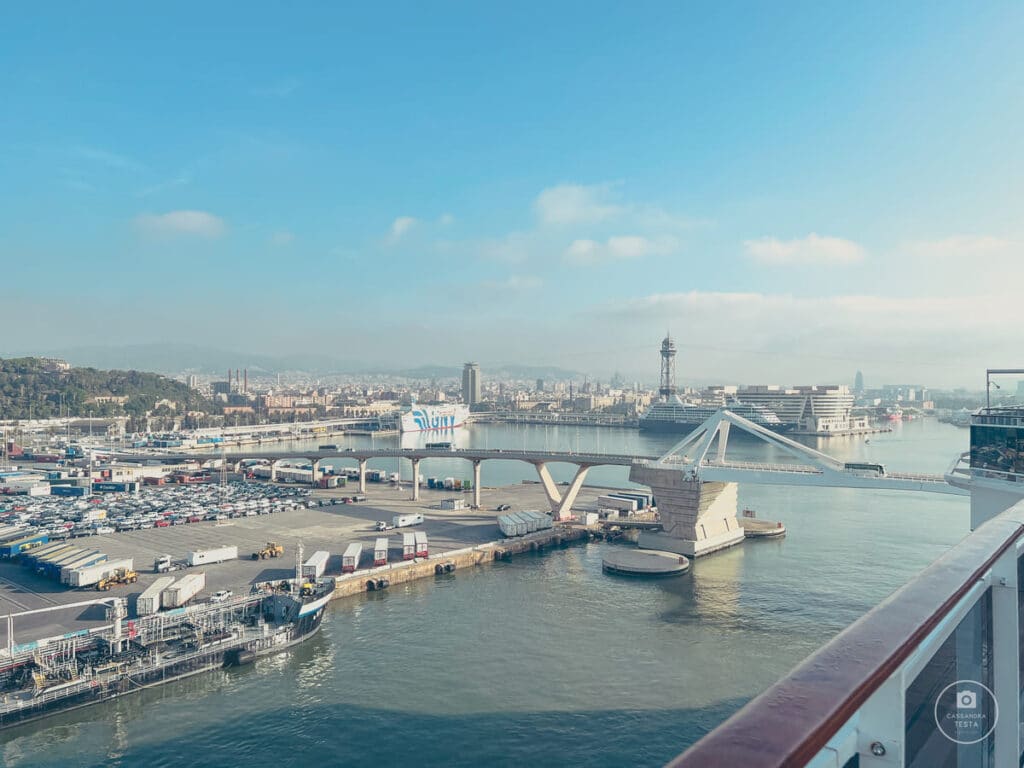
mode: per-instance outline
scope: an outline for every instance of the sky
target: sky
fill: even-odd
[[[83,4],[58,2],[9,10],[0,29],[0,300],[6,320],[0,354],[184,341],[260,354],[319,353],[370,366],[512,362],[655,380],[660,339],[669,331],[679,344],[678,375],[683,382],[851,383],[858,368],[870,385],[901,382],[982,387],[985,367],[1019,367],[1024,285],[1024,5],[1017,3],[677,3],[265,3]]]

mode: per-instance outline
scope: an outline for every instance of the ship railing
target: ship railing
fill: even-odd
[[[1022,502],[980,526],[911,581],[842,632],[671,763],[676,768],[777,768],[793,766],[844,768],[875,766],[922,768],[943,765],[990,767],[1021,765],[1021,705],[1024,694],[1021,675],[1022,585],[1024,578],[1024,506]]]

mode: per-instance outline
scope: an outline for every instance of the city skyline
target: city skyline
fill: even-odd
[[[0,33],[7,118],[0,121],[0,168],[6,179],[0,225],[5,272],[0,301],[19,324],[0,346],[0,356],[231,338],[231,349],[256,355],[325,354],[356,366],[377,367],[400,356],[406,366],[512,361],[654,381],[657,345],[667,329],[678,342],[679,380],[849,383],[854,369],[870,369],[874,379],[977,387],[985,367],[1019,364],[1004,357],[1024,312],[1010,291],[1024,273],[1019,216],[1023,201],[1017,30],[1024,11],[1009,3],[978,7],[874,5],[859,15],[806,3],[785,14],[743,6],[635,10],[612,6],[550,9],[543,25],[522,9],[314,8],[295,14],[256,4],[243,25],[227,10],[184,5],[155,18],[129,6],[103,17],[25,10]]]

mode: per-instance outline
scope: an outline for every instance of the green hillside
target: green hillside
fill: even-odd
[[[211,410],[210,402],[186,385],[158,374],[135,371],[107,371],[90,368],[72,368],[62,371],[50,361],[33,357],[0,359],[0,419],[50,418],[62,415],[87,416],[90,412],[95,417],[124,415],[138,417],[153,409],[158,401],[165,399],[175,402],[179,413],[185,410]],[[128,397],[126,402],[94,402],[97,397]]]

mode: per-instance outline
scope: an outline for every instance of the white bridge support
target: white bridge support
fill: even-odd
[[[479,508],[481,505],[481,460],[472,460],[473,472],[473,504],[475,508]]]
[[[366,483],[367,459],[361,457],[358,462],[359,471],[358,488],[359,493],[365,494],[366,490]]]
[[[708,482],[695,475],[670,468],[637,465],[631,469],[630,480],[650,487],[655,497],[663,532],[641,531],[638,538],[638,545],[642,548],[669,551],[692,557],[699,557],[740,543],[746,535],[737,518],[737,482]]]
[[[412,501],[418,501],[420,497],[419,470],[420,458],[413,458],[410,459],[412,471]]]
[[[589,470],[592,465],[588,464],[579,465],[576,473],[563,497],[550,474],[546,462],[532,462],[536,468],[551,508],[552,514],[556,521],[570,520],[572,516],[571,510]]]

